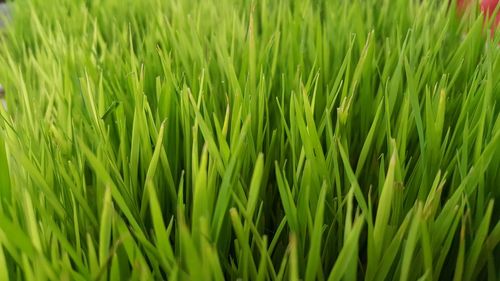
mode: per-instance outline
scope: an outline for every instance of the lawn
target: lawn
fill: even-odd
[[[0,39],[0,83],[4,86],[7,107],[0,107],[0,280],[359,280],[500,280],[500,99],[500,32],[490,33],[489,22],[474,5],[460,12],[448,1],[414,0],[57,0],[17,0],[11,4],[11,18]]]

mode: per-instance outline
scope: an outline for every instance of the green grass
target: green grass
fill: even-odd
[[[375,280],[498,280],[500,276],[500,109],[500,46],[484,27],[480,11],[472,10],[461,19],[448,1],[358,0],[349,1],[279,0],[240,1],[222,0],[100,0],[16,0],[12,7],[13,17],[0,42],[0,80],[5,87],[8,110],[0,109],[0,280]]]

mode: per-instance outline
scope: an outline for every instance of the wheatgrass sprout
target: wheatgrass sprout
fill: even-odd
[[[471,9],[460,17],[451,1],[412,0],[408,1],[375,0],[331,1],[293,0],[173,0],[17,0],[10,3],[11,17],[0,38],[0,81],[4,87],[8,110],[0,107],[0,280],[471,280],[498,280],[500,276],[500,114],[500,52],[497,35],[491,36],[478,9]]]

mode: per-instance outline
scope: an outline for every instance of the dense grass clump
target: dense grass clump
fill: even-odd
[[[416,0],[355,0],[351,1],[277,0],[241,1],[207,0],[17,0],[12,5],[12,19],[0,42],[0,81],[5,87],[8,108],[0,111],[0,280],[382,280],[498,280],[500,276],[500,108],[500,48],[486,27],[480,12],[472,9],[460,18],[448,1]]]

